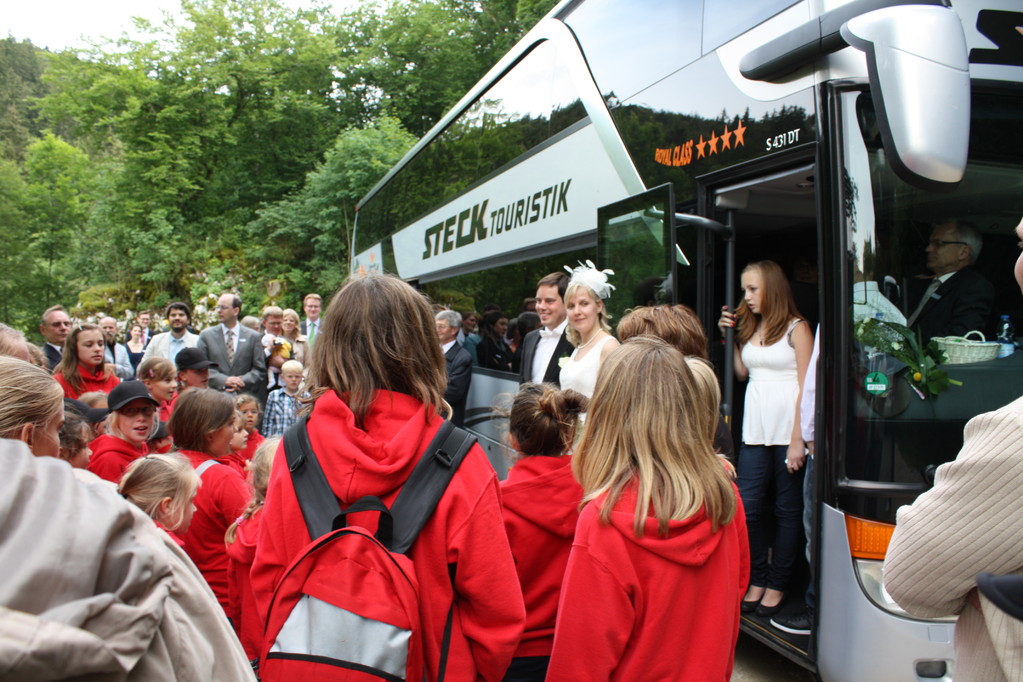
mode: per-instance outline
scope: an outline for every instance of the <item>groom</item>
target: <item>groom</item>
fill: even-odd
[[[524,382],[550,383],[560,386],[560,359],[571,354],[573,347],[566,337],[567,319],[564,303],[564,297],[570,277],[564,272],[554,272],[538,281],[536,299],[536,312],[540,318],[542,327],[528,333],[524,338],[522,344],[522,358],[519,382]]]

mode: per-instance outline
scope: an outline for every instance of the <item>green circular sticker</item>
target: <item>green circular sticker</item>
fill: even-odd
[[[865,384],[865,388],[867,392],[873,395],[880,395],[888,391],[890,384],[888,376],[881,372],[871,372],[866,377]]]

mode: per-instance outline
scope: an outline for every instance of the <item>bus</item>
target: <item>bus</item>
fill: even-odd
[[[953,679],[953,619],[923,620],[903,612],[883,589],[881,567],[897,510],[931,487],[936,466],[957,456],[966,420],[1019,397],[1023,352],[997,359],[963,358],[938,366],[950,381],[915,383],[914,362],[924,362],[929,340],[886,337],[915,307],[933,227],[953,220],[971,223],[984,241],[972,270],[990,283],[995,294],[971,338],[991,337],[1002,314],[1023,329],[1023,301],[1010,273],[1017,250],[1012,230],[1023,214],[1023,12],[1017,0],[564,0],[533,28],[358,204],[351,270],[393,272],[441,301],[457,297],[476,307],[492,301],[514,316],[541,276],[588,259],[615,272],[608,308],[615,321],[633,306],[683,302],[697,312],[707,330],[737,444],[744,388],[736,382],[715,325],[723,304],[736,305],[737,273],[745,263],[769,258],[783,265],[803,316],[819,330],[812,542],[803,582],[816,588],[817,606],[810,635],[785,634],[754,614],[742,615],[742,630],[829,681]],[[516,375],[476,367],[465,424],[476,432],[500,476],[506,473],[502,423],[492,406],[517,388]],[[799,607],[802,594],[790,589],[786,609]]]

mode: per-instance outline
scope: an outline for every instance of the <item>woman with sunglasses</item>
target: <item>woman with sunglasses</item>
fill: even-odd
[[[88,467],[95,475],[118,484],[124,472],[131,463],[148,452],[146,443],[158,424],[156,414],[159,404],[151,395],[142,381],[129,381],[117,385],[108,395],[109,416],[107,420],[107,433],[96,438],[91,444],[93,454]]]

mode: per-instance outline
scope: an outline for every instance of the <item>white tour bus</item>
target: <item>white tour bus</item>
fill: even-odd
[[[830,681],[952,679],[954,621],[911,618],[889,599],[881,585],[881,566],[897,509],[931,486],[936,465],[955,458],[967,419],[1008,403],[1020,393],[1023,355],[941,366],[961,386],[916,386],[905,353],[864,334],[910,317],[933,225],[952,220],[968,221],[981,233],[985,245],[972,269],[994,285],[995,296],[970,326],[990,337],[1002,314],[1023,326],[1023,302],[1011,275],[1016,249],[1012,230],[1023,214],[1023,8],[1018,0],[699,0],[565,0],[540,22],[363,198],[358,208],[351,269],[393,272],[439,298],[459,295],[477,306],[495,302],[513,317],[540,277],[587,258],[616,272],[609,308],[615,320],[637,304],[684,303],[696,310],[710,334],[710,352],[722,377],[727,411],[738,447],[742,396],[715,326],[722,304],[738,304],[736,271],[751,260],[775,259],[789,274],[801,313],[821,330],[816,419],[814,543],[802,580],[815,586],[818,608],[810,636],[786,634],[755,615],[743,615],[742,630]],[[506,473],[501,419],[491,410],[496,398],[516,391],[516,375],[476,367],[465,424],[476,432],[500,475]],[[790,593],[786,609],[800,609],[802,595]]]

